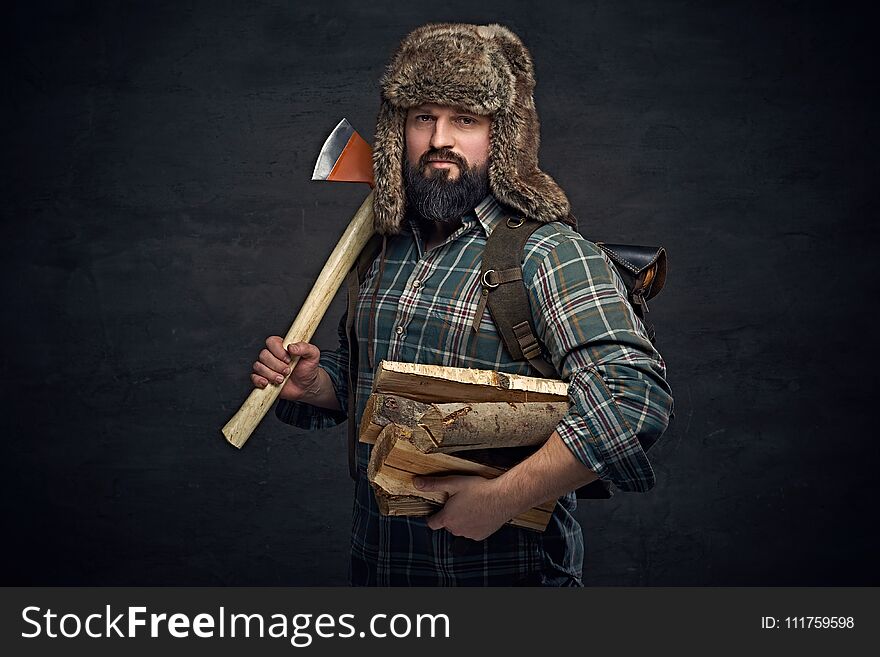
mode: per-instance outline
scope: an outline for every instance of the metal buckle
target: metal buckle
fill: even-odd
[[[495,273],[495,269],[490,269],[485,272],[482,276],[482,283],[485,287],[493,289],[498,287],[500,283],[489,283],[488,277],[490,273]]]
[[[521,226],[525,223],[525,219],[521,217],[517,218],[512,217],[508,217],[506,223],[509,228],[517,228]],[[512,221],[516,221],[518,218],[518,223],[511,223]]]

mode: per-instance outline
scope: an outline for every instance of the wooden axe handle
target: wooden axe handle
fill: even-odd
[[[374,232],[373,217],[373,194],[372,190],[357,212],[324,266],[303,305],[283,341],[285,349],[291,344],[302,341],[309,342],[340,286]],[[242,406],[223,428],[222,433],[232,445],[240,449],[251,435],[277,398],[289,374],[280,385],[271,382],[264,388],[254,388]],[[294,357],[289,366],[291,373],[300,358]]]

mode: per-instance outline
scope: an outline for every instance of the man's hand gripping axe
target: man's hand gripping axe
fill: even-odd
[[[357,212],[324,266],[283,341],[284,348],[293,343],[310,340],[344,279],[374,232],[373,215],[373,195],[372,190]],[[372,188],[373,178],[371,148],[344,118],[326,140],[318,157],[312,179],[319,180],[368,183]],[[254,388],[239,410],[222,429],[222,433],[233,446],[241,448],[274,403],[287,380],[288,374],[280,384],[270,383],[264,388]],[[288,368],[293,372],[299,358],[294,357]]]

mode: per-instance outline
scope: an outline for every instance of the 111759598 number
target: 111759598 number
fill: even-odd
[[[787,629],[850,629],[854,627],[854,617],[849,616],[847,617],[807,616],[802,616],[798,617],[785,617],[784,624]]]

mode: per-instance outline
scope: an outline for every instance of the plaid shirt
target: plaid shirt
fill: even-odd
[[[538,228],[526,244],[523,274],[538,335],[545,348],[544,356],[569,384],[570,409],[556,430],[575,456],[602,479],[625,491],[646,491],[654,485],[654,474],[638,438],[650,445],[665,430],[672,407],[671,391],[665,381],[665,366],[628,303],[623,283],[603,252],[566,225],[556,222]],[[488,233],[507,216],[492,196],[487,196],[443,244],[426,253],[418,225],[412,222],[404,232],[387,240],[384,270],[373,310],[374,363],[369,362],[367,344],[371,298],[379,268],[378,257],[362,281],[355,320],[359,344],[359,371],[356,394],[356,417],[360,422],[371,389],[375,364],[382,360],[485,369],[537,376],[526,361],[512,361],[487,310],[476,334],[472,328],[481,290],[479,271]],[[352,585],[581,585],[584,538],[573,514],[576,504],[574,492],[560,498],[545,533],[505,525],[484,541],[474,541],[427,528],[425,518],[387,517],[380,515],[366,473],[371,446],[359,442],[357,454],[358,475],[353,515],[351,577]],[[282,421],[307,429],[328,428],[346,420],[346,412],[333,412],[281,399],[275,412]],[[343,321],[340,325],[340,347],[336,352],[322,351],[321,364],[332,379],[341,409],[347,406],[347,346]]]

